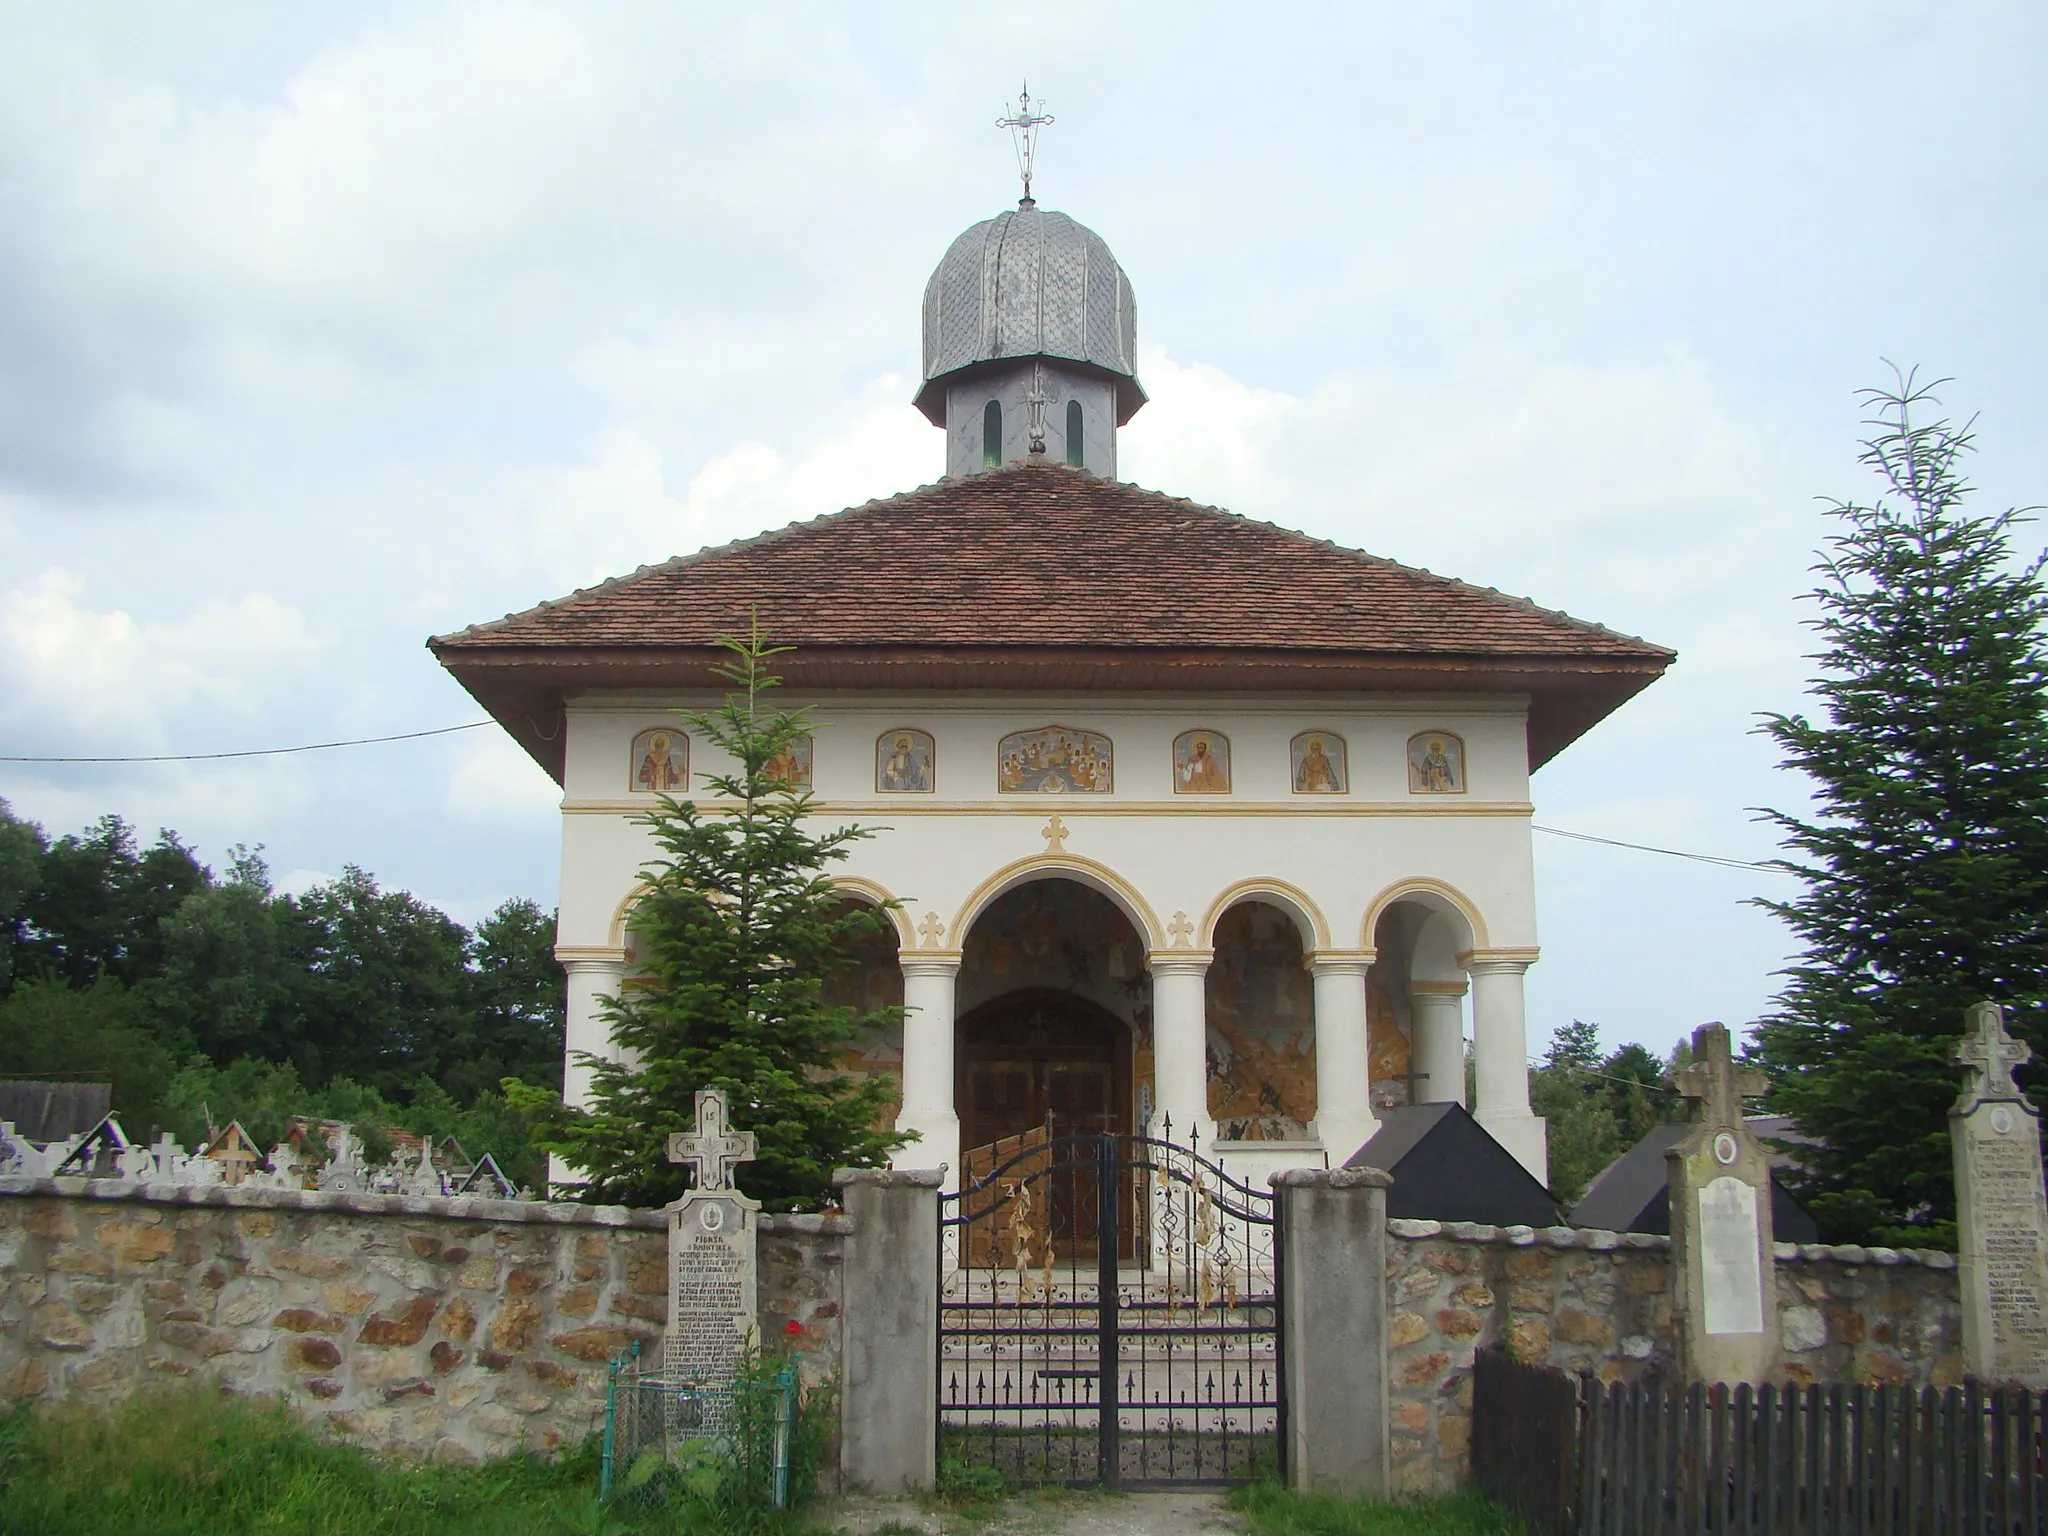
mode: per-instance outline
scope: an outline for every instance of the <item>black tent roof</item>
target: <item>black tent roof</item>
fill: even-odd
[[[1390,1218],[1478,1222],[1499,1225],[1555,1226],[1561,1222],[1559,1207],[1546,1189],[1460,1105],[1446,1102],[1396,1107],[1380,1111],[1381,1128],[1344,1166],[1380,1168],[1394,1177],[1387,1197]]]
[[[1670,1234],[1667,1153],[1686,1133],[1687,1125],[1656,1125],[1641,1141],[1598,1174],[1570,1215],[1574,1227]],[[1772,1216],[1776,1241],[1807,1243],[1820,1241],[1817,1223],[1783,1184],[1775,1167],[1772,1174]],[[1752,1129],[1775,1135],[1778,1129],[1751,1121]]]

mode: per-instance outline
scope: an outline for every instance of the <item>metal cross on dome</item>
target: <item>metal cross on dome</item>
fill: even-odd
[[[701,1190],[727,1191],[733,1189],[733,1169],[737,1164],[755,1159],[758,1150],[755,1133],[728,1131],[726,1094],[720,1089],[701,1089],[695,1095],[695,1130],[669,1136],[667,1154],[669,1162],[691,1164],[694,1188]]]
[[[1962,1096],[1966,1104],[1992,1099],[2019,1099],[2023,1097],[2013,1080],[2013,1072],[2032,1058],[2033,1052],[2025,1042],[2012,1038],[2005,1029],[2001,1007],[1987,1002],[1972,1006],[1967,1012],[1968,1026],[1964,1037],[1950,1052],[1951,1061],[1967,1068],[1972,1073]]]
[[[1031,192],[1037,132],[1041,127],[1052,124],[1056,119],[1042,111],[1045,104],[1042,100],[1035,102],[1028,94],[1028,81],[1020,94],[1015,112],[998,119],[996,126],[1011,131],[1024,192],[1018,206],[1028,209],[1036,206]]]

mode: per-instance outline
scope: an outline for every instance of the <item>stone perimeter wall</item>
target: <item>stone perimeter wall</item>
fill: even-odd
[[[1521,1359],[1594,1374],[1602,1381],[1635,1381],[1671,1368],[1676,1346],[1671,1307],[1668,1236],[1561,1228],[1538,1229],[1396,1219],[1388,1222],[1387,1319],[1393,1484],[1399,1492],[1445,1492],[1469,1478],[1473,1355],[1482,1346],[1503,1342]],[[1954,1256],[1947,1253],[1778,1243],[1777,1286],[1783,1381],[1798,1384],[1849,1382],[1951,1386],[1964,1380],[1961,1303]]]
[[[659,1212],[568,1204],[138,1185],[126,1181],[0,1177],[0,1401],[112,1400],[149,1381],[212,1375],[239,1392],[275,1394],[336,1433],[375,1449],[454,1462],[571,1444],[602,1428],[608,1360],[635,1339],[657,1355],[667,1308],[666,1218]],[[843,1216],[765,1216],[757,1249],[762,1336],[798,1349],[811,1380],[836,1374],[841,1354],[841,1262],[850,1225]]]

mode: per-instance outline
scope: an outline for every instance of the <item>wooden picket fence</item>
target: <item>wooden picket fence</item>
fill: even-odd
[[[2043,1463],[2048,1397],[2016,1389],[1815,1386],[1804,1388],[1598,1384],[1591,1377],[1513,1361],[1497,1350],[1484,1350],[1475,1362],[1472,1451],[1476,1477],[1486,1495],[1516,1510],[1539,1536],[1908,1536],[2048,1536],[2048,1463]]]

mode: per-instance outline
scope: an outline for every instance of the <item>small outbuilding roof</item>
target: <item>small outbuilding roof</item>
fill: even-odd
[[[0,1080],[0,1122],[11,1122],[20,1136],[40,1144],[68,1140],[100,1125],[110,1115],[112,1085],[108,1082],[62,1082],[27,1080]]]
[[[1686,1124],[1656,1125],[1645,1137],[1596,1176],[1571,1214],[1572,1226],[1669,1235],[1670,1227],[1667,1152],[1687,1133]],[[1821,1240],[1816,1220],[1783,1184],[1774,1165],[1772,1176],[1772,1220],[1777,1241],[1809,1243]],[[1751,1128],[1767,1135],[1778,1135],[1775,1121],[1770,1129],[1752,1119]]]
[[[1379,1131],[1346,1162],[1345,1167],[1374,1167],[1393,1175],[1386,1213],[1392,1218],[1549,1227],[1560,1223],[1560,1210],[1546,1188],[1460,1105],[1446,1102],[1404,1106],[1379,1111],[1381,1122]]]

